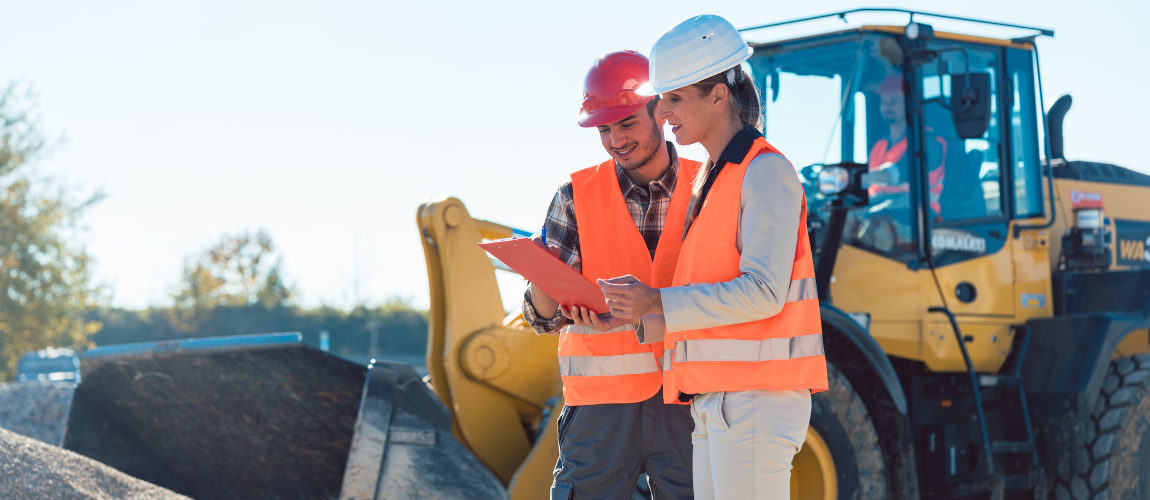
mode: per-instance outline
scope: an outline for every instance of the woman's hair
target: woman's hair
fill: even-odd
[[[710,95],[716,85],[724,84],[728,86],[732,112],[738,116],[743,126],[757,129],[761,128],[762,116],[762,110],[758,92],[752,78],[743,71],[740,64],[691,85],[697,90],[700,96]]]
[[[741,123],[745,127],[760,129],[762,124],[762,110],[758,92],[752,78],[742,71],[741,65],[737,65],[732,68],[691,85],[695,88],[701,97],[712,93],[716,85],[727,85],[730,92],[728,101],[733,114],[737,115]],[[694,188],[688,206],[682,237],[685,239],[687,232],[700,210],[703,201],[702,191],[705,180],[714,166],[714,159],[708,158],[699,170],[694,183]]]

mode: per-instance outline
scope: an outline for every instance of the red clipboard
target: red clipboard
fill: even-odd
[[[598,286],[546,250],[526,238],[512,238],[477,244],[482,248],[545,292],[551,297],[569,310],[574,306],[583,306],[598,314],[604,314],[609,312],[604,296]]]

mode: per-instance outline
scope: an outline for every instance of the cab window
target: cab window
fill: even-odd
[[[925,156],[927,162],[928,210],[931,222],[938,223],[1002,216],[1004,211],[1001,190],[1003,179],[1000,166],[1001,132],[998,80],[1001,66],[996,52],[972,49],[952,50],[943,49],[937,61],[922,65],[921,70],[924,105],[923,110],[924,127],[923,136]],[[963,139],[958,136],[953,121],[951,107],[957,105],[957,99],[952,100],[951,87],[953,75],[966,72],[990,74],[991,94],[990,99],[991,112],[988,129],[981,138]]]
[[[807,197],[809,215],[824,219],[830,215],[820,209],[826,199],[817,190],[817,175],[822,166],[847,161],[867,164],[871,172],[878,173],[869,189],[870,201],[867,207],[852,210],[848,215],[842,243],[908,263],[917,259],[915,218],[911,203],[909,162],[902,50],[897,40],[889,36],[869,34],[855,39],[796,51],[759,51],[748,63],[762,89],[765,118],[764,134],[768,141],[786,155],[799,172]]]
[[[1006,49],[1006,57],[1012,94],[1009,107],[1011,156],[1011,165],[1013,200],[1013,214],[1015,218],[1043,217],[1044,209],[1042,177],[1040,172],[1038,126],[1041,121],[1037,110],[1030,52],[1022,49]]]

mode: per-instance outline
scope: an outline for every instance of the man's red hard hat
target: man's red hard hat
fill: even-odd
[[[882,82],[880,88],[880,93],[893,92],[904,92],[904,83],[902,74],[894,74],[885,78]]]
[[[578,124],[583,127],[595,127],[617,121],[630,115],[644,106],[655,97],[649,96],[639,96],[634,90],[647,82],[649,73],[649,59],[636,51],[625,50],[606,54],[597,59],[587,74],[584,84],[584,97],[579,115]]]

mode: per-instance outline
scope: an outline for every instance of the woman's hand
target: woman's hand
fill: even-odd
[[[650,287],[631,275],[620,277],[604,280],[600,279],[597,282],[604,294],[612,316],[625,319],[636,321],[645,314],[664,314],[659,289]]]
[[[575,307],[569,310],[560,305],[559,309],[562,315],[567,318],[572,320],[576,326],[585,326],[590,327],[600,332],[605,332],[628,323],[621,318],[616,317],[610,314],[599,315],[583,306]]]

